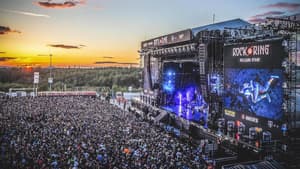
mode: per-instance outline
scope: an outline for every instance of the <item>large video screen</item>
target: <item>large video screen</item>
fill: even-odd
[[[224,104],[225,108],[234,110],[238,112],[247,113],[252,116],[257,116],[275,120],[279,120],[282,116],[282,109],[281,111],[283,89],[282,88],[282,70],[278,69],[249,69],[227,68],[225,71],[225,91]]]
[[[200,81],[199,76],[196,76],[199,71],[199,67],[198,63],[190,62],[179,63],[171,62],[166,62],[168,63],[164,63],[164,67],[162,79],[163,81],[162,85],[163,89],[163,91],[170,94],[174,94],[174,92],[185,89],[191,86],[198,86]]]
[[[282,85],[284,80],[282,62],[287,55],[282,44],[282,40],[275,40],[271,41],[268,41],[238,44],[239,45],[227,45],[224,49],[224,102],[225,114],[238,119],[247,119],[252,122],[259,123],[259,119],[276,120],[274,121],[280,120],[283,116],[282,106],[283,100],[283,90]]]

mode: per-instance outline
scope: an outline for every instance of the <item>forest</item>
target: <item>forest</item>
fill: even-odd
[[[109,67],[103,68],[91,68],[87,69],[79,68],[53,68],[52,71],[53,82],[52,86],[52,90],[58,91],[69,90],[101,90],[102,88],[111,89],[115,91],[126,91],[131,86],[135,90],[140,90],[141,84],[141,68],[131,68]],[[39,78],[38,91],[45,91],[49,90],[48,77],[50,77],[50,68],[19,68],[13,67],[11,68],[0,68],[0,91],[7,92],[11,88],[22,88],[33,87],[33,76],[34,72],[39,72]]]

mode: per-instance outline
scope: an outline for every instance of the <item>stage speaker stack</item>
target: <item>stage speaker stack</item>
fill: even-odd
[[[207,96],[207,81],[205,65],[206,60],[207,56],[207,45],[203,43],[201,44],[199,44],[198,49],[198,56],[199,66],[200,82],[201,92],[202,96],[206,98]]]

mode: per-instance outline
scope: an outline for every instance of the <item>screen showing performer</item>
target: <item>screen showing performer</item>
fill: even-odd
[[[235,110],[239,112],[248,113],[258,116],[263,117],[270,119],[277,120],[282,117],[282,109],[281,111],[283,91],[282,86],[282,70],[278,69],[239,69],[229,68],[225,70],[225,93],[224,97],[225,101],[224,103],[226,108]]]

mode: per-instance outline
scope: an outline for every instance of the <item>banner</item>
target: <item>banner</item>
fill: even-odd
[[[163,36],[156,38],[150,40],[144,41],[141,43],[141,47],[142,49],[156,47],[173,44],[183,42],[188,41],[192,39],[192,33],[190,29],[188,29],[186,30],[180,31],[178,32]]]
[[[32,83],[37,84],[39,83],[39,72],[34,72],[34,82]]]

